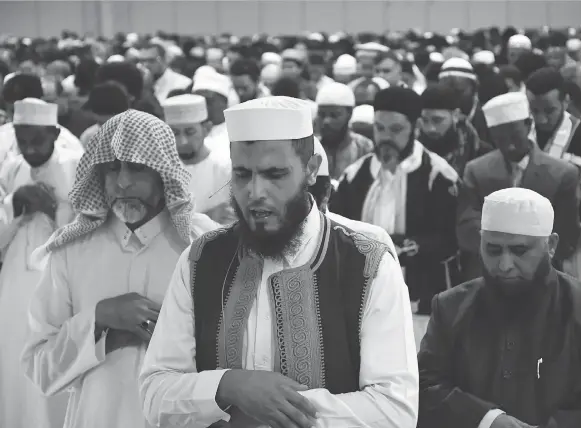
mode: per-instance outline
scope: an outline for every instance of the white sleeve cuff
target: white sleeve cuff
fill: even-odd
[[[214,416],[219,420],[230,421],[230,415],[222,410],[217,404],[216,399],[217,390],[221,381],[221,380],[227,369],[221,369],[219,370],[210,370],[201,372],[197,374],[198,378],[194,388],[194,392],[193,395],[201,414]]]
[[[505,414],[505,412],[499,409],[493,409],[489,411],[486,414],[483,418],[478,426],[478,428],[490,428],[495,419],[502,414]]]

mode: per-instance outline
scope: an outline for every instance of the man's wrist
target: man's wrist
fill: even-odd
[[[236,383],[235,379],[236,375],[240,370],[227,370],[222,376],[216,392],[216,396],[215,400],[217,404],[223,411],[227,410],[230,406],[235,405],[233,396],[232,391],[233,387]]]

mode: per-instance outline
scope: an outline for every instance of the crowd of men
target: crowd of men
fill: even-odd
[[[200,427],[271,428],[581,428],[581,192],[581,32],[575,29],[522,31],[490,29],[470,34],[455,30],[446,36],[420,32],[356,35],[311,33],[298,37],[206,37],[118,35],[110,41],[64,33],[60,39],[0,38],[0,324],[5,326],[0,349],[0,428]],[[431,316],[419,350],[414,339],[412,302],[417,314]]]

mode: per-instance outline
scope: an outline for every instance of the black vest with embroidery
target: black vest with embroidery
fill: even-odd
[[[283,270],[268,277],[269,293],[274,311],[275,370],[310,388],[325,388],[334,394],[359,391],[360,347],[360,327],[368,290],[377,273],[380,261],[388,250],[387,246],[336,223],[321,215],[321,232],[316,254],[305,266]],[[256,291],[262,276],[262,261],[248,256],[242,257],[237,230],[234,226],[207,233],[193,244],[190,252],[191,286],[194,300],[196,349],[196,361],[198,372],[220,368],[242,368],[242,344],[249,312],[256,297]]]

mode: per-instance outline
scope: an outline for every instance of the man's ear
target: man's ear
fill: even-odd
[[[50,131],[53,137],[53,141],[56,141],[58,138],[61,132],[61,129],[58,127],[55,126],[50,128]]]
[[[554,257],[559,241],[559,237],[557,233],[553,233],[549,236],[548,240],[548,244],[549,248],[548,248],[551,259]]]
[[[204,139],[210,133],[213,126],[213,123],[209,120],[207,120],[202,123],[202,127],[204,132]]]
[[[460,108],[457,108],[452,111],[452,119],[455,124],[458,123],[461,117],[461,113]]]
[[[322,157],[316,153],[312,155],[307,164],[307,183],[310,187],[316,183],[317,175],[320,166],[322,162]]]

